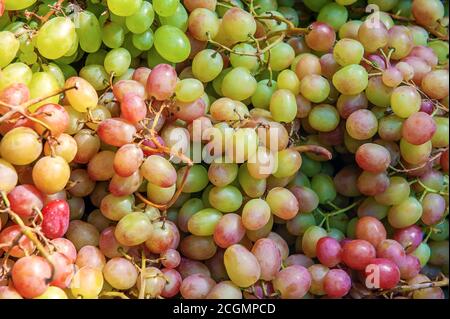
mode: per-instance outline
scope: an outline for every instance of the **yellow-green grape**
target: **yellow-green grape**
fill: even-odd
[[[0,44],[1,42],[0,51],[0,68],[2,68],[6,66],[14,60],[18,51],[20,46],[20,42],[19,41],[12,32],[7,31],[3,31],[1,32],[0,33]]]
[[[1,71],[0,82],[0,91],[13,84],[23,83],[28,86],[32,79],[33,74],[30,68],[26,64],[18,62],[19,63],[14,63],[7,66]]]
[[[91,65],[87,65],[80,70],[80,77],[84,79],[90,83],[94,88],[95,90],[100,91],[104,90],[105,89],[109,86],[108,81],[109,81],[109,77],[106,71],[102,65],[90,64]]]
[[[113,22],[109,22],[104,25],[102,29],[102,40],[105,45],[109,48],[113,49],[120,48],[123,44],[125,40],[125,31],[123,27],[117,23]]]
[[[255,47],[247,43],[241,43],[233,46],[233,51],[230,55],[230,63],[234,68],[239,67],[243,67],[253,73],[257,71],[259,67],[259,61],[257,55],[256,57],[257,50]]]
[[[234,7],[234,8],[228,10],[223,17],[221,27],[224,31],[226,35],[232,43],[240,42],[244,42],[248,40],[249,36],[253,36],[257,29],[257,25],[255,20],[253,16],[249,13],[239,8]]]
[[[436,131],[433,136],[432,140],[432,144],[434,148],[443,147],[447,147],[449,144],[449,118],[447,117],[434,117],[434,121],[435,121],[437,127]]]
[[[119,77],[125,74],[130,66],[132,57],[128,50],[121,48],[117,48],[109,51],[105,58],[104,65],[106,71],[110,74],[114,73],[115,76]]]
[[[34,4],[38,0],[6,0],[4,1],[5,9],[8,10],[21,10],[26,8]]]
[[[45,97],[57,93],[60,88],[59,83],[51,73],[45,72],[38,72],[33,74],[31,82],[29,86],[31,99]],[[58,104],[61,97],[57,94],[50,97],[41,102],[30,106],[29,109],[32,113],[36,110],[41,106],[49,103],[53,103]]]
[[[413,197],[409,197],[397,205],[391,207],[388,213],[388,218],[389,224],[393,227],[397,229],[405,228],[413,225],[421,218],[423,210],[421,203],[417,199]]]
[[[173,63],[177,63],[185,61],[189,57],[191,50],[191,46],[189,40],[183,31],[173,26],[169,25],[164,25],[157,29],[155,33],[155,37],[154,44],[157,51],[163,58]]]
[[[144,214],[140,212],[135,212],[126,215],[119,221],[115,229],[114,233],[117,240],[120,244],[127,246],[134,246],[143,243],[151,236],[153,228],[151,223],[148,217]]]
[[[337,71],[333,77],[333,83],[335,87],[341,94],[350,95],[356,95],[362,92],[367,88],[368,84],[368,74],[365,68],[360,65],[352,64],[345,67]]]
[[[364,48],[362,44],[358,41],[351,39],[342,39],[337,42],[334,48],[333,53],[336,62],[342,66],[345,66],[353,64],[359,64],[363,58],[364,52]]]
[[[184,6],[180,3],[179,3],[175,12],[173,15],[167,17],[159,16],[159,19],[162,25],[170,25],[178,28],[184,32],[186,32],[188,28],[188,22],[189,16],[187,11]]]
[[[314,74],[310,74],[305,76],[301,81],[300,88],[300,93],[307,99],[312,102],[316,103],[320,103],[326,100],[330,93],[331,89],[330,84],[327,79],[319,75]]]
[[[359,20],[351,20],[347,22],[339,29],[339,38],[342,39],[346,38],[351,39],[358,40],[358,33],[359,29],[363,22]]]
[[[179,0],[153,0],[153,3],[154,9],[159,16],[164,17],[172,16],[175,13],[180,2]]]
[[[84,79],[79,77],[72,77],[67,80],[65,84],[66,89],[73,88],[65,92],[66,97],[70,104],[76,111],[81,112],[86,112],[90,108],[95,108],[98,103],[98,95],[93,86],[88,82]]]
[[[317,257],[316,256],[316,250],[317,242],[322,238],[328,236],[328,234],[326,230],[321,227],[317,226],[310,226],[303,235],[302,242],[302,249],[305,255],[311,258]]]
[[[79,41],[77,33],[75,31],[75,36],[71,46],[67,52],[64,56],[65,57],[69,57],[69,58],[73,56],[78,56],[78,53]]]
[[[302,164],[302,158],[299,152],[291,149],[284,149],[286,150],[279,151],[277,155],[278,169],[272,175],[278,178],[283,178],[292,176],[297,173],[300,168]]]
[[[49,59],[57,59],[63,56],[71,49],[76,38],[75,24],[68,18],[62,17],[56,17],[46,22],[41,28],[38,33],[36,44],[36,46],[42,56]]]
[[[242,195],[238,188],[231,185],[223,187],[213,187],[209,193],[209,201],[214,208],[222,212],[228,213],[237,211],[241,207],[243,199]]]
[[[132,37],[132,43],[134,47],[141,51],[145,51],[150,50],[153,46],[154,42],[154,38],[153,31],[150,29],[140,34],[133,34]]]
[[[273,11],[267,11],[261,14],[260,19],[259,21],[260,21],[265,25],[266,25],[268,31],[271,32],[280,32],[287,29],[287,24],[284,22],[280,22],[269,18],[275,16],[275,17],[284,18],[282,14],[280,12],[272,10]],[[269,19],[261,19],[261,18],[265,18],[267,17]]]
[[[39,135],[32,129],[24,127],[20,127],[12,130],[5,134],[0,143],[0,154],[3,159],[14,165],[28,165],[37,159],[40,155],[42,151],[42,143],[39,139]]]
[[[338,127],[340,119],[339,113],[336,108],[330,105],[326,104],[321,104],[313,107],[308,116],[308,121],[312,128],[320,132],[330,132],[334,130]]]
[[[190,13],[188,23],[190,33],[192,37],[200,41],[207,41],[216,37],[219,31],[220,23],[216,13],[209,10],[205,8],[197,8]]]
[[[181,101],[182,102],[192,102],[200,98],[204,93],[204,87],[202,83],[198,80],[194,79],[185,79],[180,81],[177,85],[175,92],[177,100]]]
[[[218,210],[210,208],[206,208],[196,213],[189,219],[188,224],[188,229],[191,234],[198,236],[210,236],[214,234],[214,230],[219,222],[223,215]]]
[[[197,164],[197,165],[192,166],[189,172],[184,185],[183,190],[184,193],[196,193],[201,191],[209,184],[208,178],[208,174],[206,168],[202,165]],[[176,184],[178,188],[181,188],[182,184],[183,177],[187,168],[188,167],[183,167],[177,171],[177,179]]]
[[[257,81],[251,74],[248,70],[242,67],[238,67],[231,70],[224,78],[222,84],[222,91],[223,95],[234,100],[243,101],[251,97],[256,90],[257,85]]]
[[[72,294],[75,298],[79,297],[85,299],[97,299],[103,287],[104,281],[102,271],[100,268],[88,266],[85,266],[77,271],[72,279],[71,283],[70,290]]]
[[[391,96],[391,104],[392,110],[398,117],[403,118],[409,118],[412,114],[416,113],[420,110],[421,104],[421,97],[418,91],[414,88],[410,86],[401,86],[394,89]]]
[[[61,288],[54,286],[49,286],[46,291],[42,294],[37,297],[33,298],[34,299],[68,299],[68,297],[66,293]]]
[[[53,63],[48,63],[50,64],[45,64],[41,65],[41,66],[43,70],[44,71],[53,75],[57,81],[60,87],[63,87],[65,82],[65,78],[64,74],[61,69],[57,64]]]
[[[147,186],[147,196],[149,200],[157,204],[167,204],[173,197],[176,191],[176,186],[175,184],[171,186],[166,188],[150,183],[148,183]]]
[[[409,197],[410,193],[410,186],[408,182],[405,178],[398,176],[394,176],[390,178],[390,183],[387,189],[382,193],[375,196],[375,200],[380,204],[388,206],[398,205]]]
[[[423,242],[410,254],[418,258],[420,263],[421,267],[425,267],[429,260],[431,255],[431,251],[430,248],[426,242]],[[422,291],[426,291],[426,289],[422,289],[424,290],[419,290],[415,292],[414,293],[414,298],[416,298],[418,294]],[[426,278],[421,282],[431,282],[429,281],[431,280],[424,276],[422,276]],[[424,298],[422,299],[427,299],[425,298]]]
[[[420,145],[416,145],[409,143],[404,139],[401,139],[400,144],[400,149],[402,157],[405,161],[411,164],[416,165],[425,163],[428,159],[431,153],[433,146],[431,140],[425,143]]]
[[[209,82],[213,80],[222,72],[223,68],[223,60],[221,55],[215,51],[210,49],[206,49],[198,53],[194,58],[192,64],[192,72],[196,78],[203,82]]]
[[[232,140],[232,154],[229,154],[229,149],[225,150],[228,157],[233,159],[235,163],[242,163],[248,160],[252,156],[256,153],[259,143],[259,139],[257,134],[254,129],[250,128],[240,128],[233,133]]]
[[[300,92],[300,81],[297,76],[295,72],[291,70],[283,70],[278,76],[277,80],[277,84],[279,89],[286,89],[291,91],[294,95],[298,95]]]
[[[69,180],[71,171],[70,167],[64,158],[57,156],[53,157],[49,156],[45,156],[38,160],[34,166],[32,172],[32,176],[34,184],[40,191],[46,194],[54,194],[59,192],[63,190]]]
[[[259,82],[258,82],[256,90],[252,96],[251,101],[252,101],[252,105],[256,108],[267,109],[265,110],[269,109],[270,103],[272,96],[274,93],[278,88],[278,86],[276,82],[272,80],[273,81],[267,80],[263,80]]]
[[[107,0],[107,4],[110,11],[119,16],[130,16],[134,14],[138,11],[141,6],[143,1],[141,0]]]
[[[284,122],[289,123],[293,121],[296,117],[297,113],[297,105],[295,95],[291,91],[284,89],[279,89],[274,92],[271,98],[270,103],[270,111],[274,120],[278,122]]]
[[[249,163],[244,163],[239,167],[238,178],[239,184],[242,189],[247,196],[253,198],[257,198],[263,196],[264,192],[265,192],[267,187],[267,183],[266,179],[257,179],[250,175],[247,165]],[[271,169],[272,173],[275,169]]]
[[[263,146],[260,146],[254,156],[250,157],[247,163],[248,172],[250,176],[256,179],[266,179],[277,170],[278,163],[277,162],[278,159],[275,153],[269,150]]]
[[[293,48],[287,43],[281,42],[273,47],[270,51],[269,65],[273,71],[280,71],[289,68],[295,58],[295,52]]]
[[[245,288],[250,286],[257,282],[260,278],[261,273],[261,269],[257,259],[248,249],[241,245],[237,244],[231,246],[227,248],[224,254],[224,264],[228,275],[233,283],[240,287]]]
[[[126,17],[125,22],[127,27],[132,33],[139,34],[144,32],[149,29],[152,25],[154,20],[155,15],[152,4],[146,1],[143,1],[141,7],[133,15]]]
[[[102,32],[99,21],[95,15],[91,11],[84,10],[76,14],[76,30],[78,35],[80,47],[82,48],[82,50],[88,53],[94,53],[98,51],[102,43]]]

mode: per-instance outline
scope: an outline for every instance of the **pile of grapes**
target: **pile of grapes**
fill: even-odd
[[[0,0],[0,298],[121,298],[252,299],[349,298],[446,299],[449,267],[449,82],[448,1],[431,0]]]

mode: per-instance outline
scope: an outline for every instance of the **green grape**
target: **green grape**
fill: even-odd
[[[139,57],[142,53],[143,52],[134,46],[132,36],[135,34],[130,33],[125,36],[124,44],[121,46],[128,51],[133,59]]]
[[[339,30],[339,34],[338,34],[340,39],[345,39],[343,38],[358,40],[358,33],[359,29],[363,22],[359,20],[351,20],[342,25]]]
[[[413,25],[415,26],[409,26],[409,28],[411,32],[413,37],[413,41],[414,45],[422,45],[427,46],[428,41],[429,39],[429,35],[426,29],[423,28],[419,26]]]
[[[416,250],[411,253],[411,255],[416,256],[419,260],[421,267],[424,267],[428,262],[431,256],[431,252],[430,248],[427,243],[423,242],[416,248]]]
[[[422,205],[417,199],[413,197],[409,197],[409,198],[403,201],[399,204],[391,207],[388,213],[388,217],[389,223],[392,227],[399,229],[408,227],[415,224],[422,216]]]
[[[199,52],[194,58],[192,64],[192,71],[195,77],[201,81],[206,83],[211,81],[215,79],[222,71],[223,67],[223,60],[221,55],[215,51],[210,49],[206,49]]]
[[[394,176],[390,178],[390,183],[387,189],[382,193],[375,196],[375,199],[379,204],[389,206],[398,205],[408,198],[410,194],[410,186],[408,182],[405,178],[398,176]]]
[[[50,64],[45,64],[41,65],[41,66],[43,70],[44,71],[53,75],[57,81],[60,87],[63,87],[65,83],[65,78],[64,74],[61,69],[57,64],[53,63],[48,63]]]
[[[20,46],[20,42],[16,38],[14,34],[8,31],[0,31],[0,44],[1,42],[0,51],[0,68],[4,68],[13,61],[16,56]]]
[[[222,213],[215,209],[211,208],[207,208],[199,211],[192,215],[188,222],[188,229],[191,234],[198,236],[209,236],[213,235],[216,227],[222,217]]]
[[[414,88],[410,86],[401,86],[394,89],[391,96],[391,104],[392,110],[398,117],[403,118],[407,118],[413,114],[418,112],[420,110],[421,102],[421,97],[418,91]]]
[[[295,52],[293,48],[287,43],[281,42],[271,49],[270,50],[269,66],[270,66],[272,70],[276,71],[280,71],[290,67],[295,57]]]
[[[300,23],[298,14],[295,9],[288,7],[281,7],[279,8],[278,9],[278,13],[279,12],[288,20],[292,22],[294,26],[298,27],[299,23]]]
[[[374,76],[369,79],[368,85],[365,92],[368,100],[373,104],[379,107],[387,107],[391,105],[391,99],[392,93],[394,89],[387,86],[383,83],[381,76]]]
[[[362,92],[367,88],[368,84],[368,74],[365,68],[359,65],[353,64],[344,67],[336,72],[333,77],[333,83],[336,88],[341,94],[348,95],[356,95]]]
[[[270,111],[274,120],[278,122],[282,122],[289,123],[293,121],[296,117],[297,113],[297,104],[295,96],[291,91],[284,89],[279,89],[274,92],[271,98],[270,103]]]
[[[345,66],[353,64],[359,64],[364,56],[364,48],[362,44],[358,41],[351,39],[342,39],[337,42],[334,48],[333,54],[336,61],[338,63],[342,66]]]
[[[286,89],[290,91],[295,95],[299,95],[300,91],[300,81],[294,71],[287,69],[279,73],[277,80],[277,84],[279,89]]]
[[[186,32],[188,28],[188,24],[189,14],[181,3],[179,3],[175,12],[173,15],[165,17],[159,15],[159,19],[162,25],[170,25],[178,28],[184,32]]]
[[[31,82],[29,85],[31,99],[47,96],[53,94],[60,89],[58,82],[52,74],[47,72],[38,72],[33,74]],[[41,106],[49,103],[53,103],[58,104],[60,96],[56,95],[48,98],[43,101],[33,105],[29,109],[32,113]]]
[[[241,101],[245,100],[251,97],[256,90],[257,84],[256,79],[252,76],[248,70],[242,67],[233,68],[223,79],[222,88],[223,95],[234,100]]]
[[[82,50],[88,53],[93,53],[97,52],[100,48],[102,43],[102,30],[99,22],[97,18],[94,14],[87,10],[76,13],[76,30],[78,35],[79,41],[80,46]]]
[[[259,82],[258,82],[256,90],[252,96],[251,101],[252,101],[252,105],[256,108],[267,109],[265,110],[269,109],[270,103],[272,96],[277,90],[277,82],[272,80],[270,83],[270,80],[266,79]]]
[[[71,49],[76,38],[76,32],[74,23],[68,18],[60,17],[52,18],[44,24],[38,32],[36,46],[42,56],[49,59],[57,59],[63,56]]]
[[[330,84],[327,79],[319,75],[314,74],[310,74],[305,76],[301,81],[300,86],[300,92],[305,98],[314,103],[320,103],[326,100],[330,93],[331,89]]]
[[[303,235],[302,242],[302,249],[305,255],[311,258],[317,257],[316,256],[316,248],[318,241],[322,238],[327,236],[328,235],[326,230],[321,227],[317,226],[310,226]]]
[[[250,175],[248,167],[249,163],[243,163],[239,168],[238,178],[239,184],[246,195],[252,198],[257,198],[262,196],[266,190],[266,186],[267,184],[266,179],[257,179]]]
[[[77,33],[75,33],[75,37],[71,47],[64,56],[65,57],[69,57],[75,55],[77,55],[78,51],[79,43],[79,41]]]
[[[311,181],[311,187],[313,191],[317,194],[319,198],[319,202],[322,204],[326,204],[328,202],[332,201],[336,198],[337,194],[335,186],[333,180],[330,176],[323,174],[318,174],[313,177]]]
[[[304,0],[304,4],[310,9],[315,12],[319,12],[324,6],[331,2],[331,0]]]
[[[449,222],[446,218],[445,220],[435,225],[433,225],[433,228],[434,230],[430,236],[430,238],[434,241],[443,241],[449,238]]]
[[[168,17],[174,15],[176,11],[180,1],[178,0],[153,0],[153,4],[155,12],[160,16],[163,17]]]
[[[36,63],[38,59],[38,58],[37,54],[33,52],[28,52],[30,53],[22,53],[19,55],[19,59],[20,61],[26,63],[24,64],[32,65]]]
[[[242,195],[238,188],[234,186],[229,185],[224,187],[213,187],[209,193],[209,201],[214,208],[222,212],[227,213],[236,211],[241,207],[243,199]]]
[[[194,193],[202,191],[208,184],[209,180],[208,179],[208,173],[205,167],[201,165],[195,165],[190,168],[185,184],[183,188],[183,193]],[[182,167],[184,168],[179,169],[177,173],[177,187],[180,188],[182,184],[183,175],[185,174],[187,167]]]
[[[302,165],[300,171],[303,173],[308,177],[312,177],[320,173],[322,169],[322,163],[315,161],[311,159],[307,156],[306,155],[302,155]],[[305,186],[309,187],[311,186],[307,184],[305,185],[301,184],[302,185],[295,184],[299,186]]]
[[[114,22],[110,22],[106,24],[105,24],[102,29],[102,40],[105,45],[110,48],[115,49],[121,47],[124,41],[125,37],[125,32],[123,28],[118,24]]]
[[[133,34],[132,37],[132,42],[134,46],[135,47],[139,50],[143,51],[147,51],[151,49],[153,47],[154,41],[154,37],[153,33],[151,29],[148,30],[140,34]]]
[[[244,67],[252,73],[254,73],[258,70],[259,66],[259,61],[256,55],[257,51],[256,48],[249,44],[245,43],[241,43],[233,46],[233,51],[230,55],[230,63],[234,68],[239,67]]]
[[[37,0],[6,0],[4,1],[5,9],[8,10],[21,10],[26,8],[34,4]]]
[[[329,3],[320,9],[319,16],[318,14],[317,21],[324,22],[328,24],[333,27],[337,32],[343,24],[347,21],[348,17],[348,13],[347,9],[343,6],[339,5],[335,3]]]
[[[432,143],[433,147],[437,148],[440,147],[447,147],[449,144],[449,118],[447,117],[434,117],[434,120],[436,124],[437,128],[432,138]]]
[[[292,220],[288,221],[286,225],[289,232],[290,233],[295,236],[301,236],[305,233],[307,229],[313,226],[316,226],[316,221],[314,215],[310,213],[302,213],[300,214],[299,214],[294,218]]]
[[[18,62],[20,63],[14,63],[9,65],[2,70],[1,69],[0,84],[0,91],[13,84],[22,83],[28,86],[32,79],[32,71],[26,64]]]
[[[173,63],[165,59],[160,55],[159,54],[156,49],[154,45],[148,52],[147,55],[147,61],[148,67],[153,68],[160,64],[169,64],[169,65],[173,64]]]
[[[232,71],[232,68],[229,68],[222,70],[220,74],[213,80],[212,85],[214,89],[215,92],[220,96],[224,96],[222,89],[223,83],[224,78]]]
[[[71,66],[66,64],[60,64],[62,63],[56,65],[60,68],[64,75],[64,78],[67,79],[71,77],[77,76],[78,72],[76,71],[74,67]]]
[[[93,53],[88,54],[87,59],[86,57],[85,65],[95,64],[99,65],[103,65],[104,63],[105,58],[108,52],[105,50],[101,49]]]
[[[308,117],[308,120],[311,127],[320,132],[330,132],[334,130],[338,127],[340,119],[339,113],[335,107],[326,104],[316,105],[318,106],[313,107]]]
[[[279,151],[277,155],[277,160],[278,166],[277,170],[272,175],[279,178],[284,178],[292,176],[297,173],[300,168],[302,164],[302,158],[299,152],[289,149],[284,149],[286,150]]]
[[[103,66],[104,65],[102,65],[91,64],[86,66],[81,69],[79,75],[84,79],[90,83],[97,91],[101,91],[105,89],[109,86],[109,78],[108,74]]]
[[[408,142],[404,139],[401,139],[400,144],[400,151],[403,159],[410,164],[417,165],[425,163],[428,159],[431,153],[433,146],[431,140],[425,143],[420,145],[415,145]]]
[[[161,56],[171,62],[176,63],[182,62],[188,58],[191,50],[191,46],[189,40],[185,34],[179,29],[175,27],[168,25],[164,25],[156,30],[154,44],[156,49]]]
[[[119,49],[114,49],[109,52],[108,53],[105,58],[104,65],[105,69],[108,74],[114,73],[115,76],[121,76],[125,74],[130,66],[131,62],[131,55],[126,49],[122,48],[117,48]]]
[[[178,82],[175,92],[177,100],[181,101],[182,102],[192,102],[200,98],[204,93],[204,89],[203,85],[199,80],[193,79],[185,79]]]
[[[107,4],[110,11],[119,16],[130,16],[134,14],[138,11],[141,6],[143,1],[141,0],[107,0]]]
[[[255,19],[250,13],[243,10],[239,8],[234,7],[226,12],[222,19],[222,23],[220,28],[224,31],[226,35],[230,42],[234,43],[239,42],[244,42],[248,40],[250,36],[254,35],[257,29],[257,25]]]
[[[448,62],[449,58],[449,53],[448,55],[449,49],[449,44],[450,43],[439,40],[435,40],[437,41],[432,41],[428,43],[428,45],[434,52],[437,56],[438,58],[439,64],[444,64]]]
[[[146,1],[143,1],[141,6],[136,13],[130,16],[126,17],[125,22],[127,27],[132,33],[139,34],[144,32],[152,26],[155,16],[152,4]]]

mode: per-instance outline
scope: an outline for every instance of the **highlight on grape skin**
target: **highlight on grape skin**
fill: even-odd
[[[0,299],[448,299],[449,253],[449,0],[85,0],[0,0]]]

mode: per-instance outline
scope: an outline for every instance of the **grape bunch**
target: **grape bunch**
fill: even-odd
[[[449,17],[447,0],[81,0],[0,0],[0,299],[94,299],[98,298],[273,299],[349,298],[448,299],[449,244]]]

